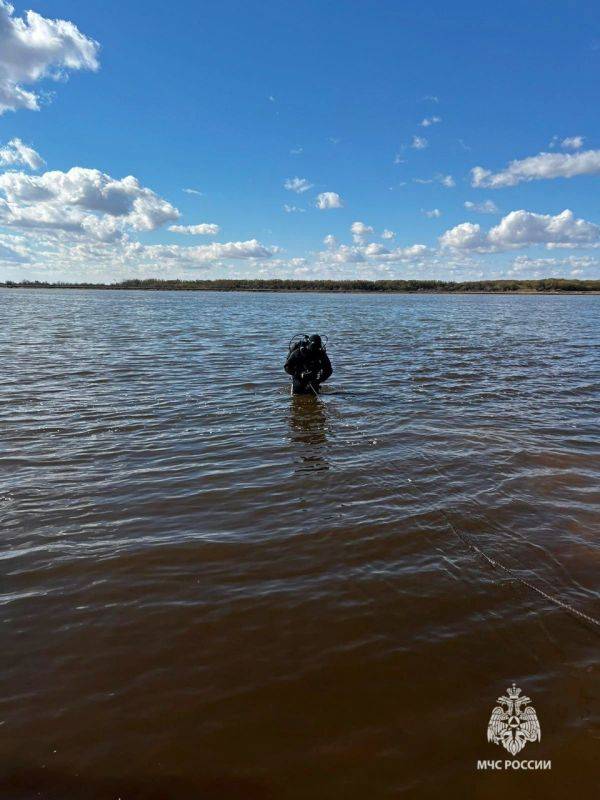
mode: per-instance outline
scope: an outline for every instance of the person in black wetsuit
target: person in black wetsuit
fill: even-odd
[[[292,377],[292,394],[311,394],[319,392],[321,383],[327,380],[331,376],[333,369],[322,342],[321,338],[318,334],[314,334],[294,343],[290,349],[284,368],[287,373]]]

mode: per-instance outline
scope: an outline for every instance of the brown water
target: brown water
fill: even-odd
[[[404,296],[0,291],[3,380],[0,396],[3,544],[0,796],[4,799],[343,800],[391,798],[590,798],[598,788],[599,632],[488,565],[450,527],[539,587],[598,618],[600,297]],[[541,721],[542,741],[528,744],[519,759],[552,760],[552,771],[477,772],[476,760],[512,758],[485,736],[495,699],[514,681],[531,698]],[[288,337],[300,330],[327,332],[334,374],[321,398],[291,398],[282,365]]]

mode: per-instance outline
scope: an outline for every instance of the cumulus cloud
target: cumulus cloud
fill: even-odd
[[[328,249],[317,254],[319,263],[330,264],[354,264],[373,263],[386,264],[416,262],[422,259],[429,253],[429,249],[423,244],[416,244],[405,248],[399,247],[391,250],[379,243],[373,243],[349,246],[344,244],[338,246],[333,237],[326,237],[325,243]]]
[[[26,276],[54,280],[67,279],[109,281],[138,276],[184,277],[188,270],[204,271],[227,266],[230,274],[235,274],[233,264],[249,264],[254,271],[263,263],[272,263],[280,248],[265,245],[255,239],[192,246],[156,244],[148,245],[132,240],[125,236],[115,241],[101,241],[97,239],[49,235],[44,231],[23,232],[19,237],[6,237],[28,245],[21,244],[7,245],[17,252],[16,258],[11,252],[4,263],[13,273],[20,263],[28,262]],[[5,242],[0,234],[0,246]]]
[[[20,138],[12,138],[5,147],[0,148],[0,167],[24,165],[28,167],[32,170],[37,170],[41,168],[45,162],[35,150],[22,142]]]
[[[535,245],[544,245],[549,248],[556,247],[573,247],[594,245],[600,241],[600,227],[584,220],[575,218],[572,211],[567,209],[555,216],[539,214],[523,210],[509,212],[498,225],[485,232],[479,224],[463,223],[445,232],[440,238],[440,245],[444,248],[467,251],[490,252],[523,248]]]
[[[183,257],[198,262],[204,263],[227,259],[241,259],[270,258],[277,249],[267,247],[255,239],[235,242],[219,243],[183,248],[175,246],[164,246],[158,245],[154,247],[160,248],[160,252],[179,259]]]
[[[289,204],[284,204],[283,208],[286,213],[304,213],[306,209]]]
[[[353,236],[353,240],[357,243],[363,243],[368,236],[374,232],[373,227],[366,224],[360,221],[352,222],[351,231]]]
[[[419,137],[421,136],[414,135],[410,146],[414,149],[421,150],[427,148],[428,144],[428,140],[424,137]]]
[[[583,145],[584,141],[584,137],[580,135],[569,137],[564,138],[561,142],[561,146],[563,149],[576,150],[580,149]]]
[[[566,150],[579,150],[583,145],[585,137],[579,135],[568,137],[561,139],[559,136],[555,135],[550,142],[549,147],[552,149],[559,147]]]
[[[489,239],[492,244],[501,247],[510,247],[535,244],[562,244],[581,245],[597,242],[600,238],[600,227],[582,219],[576,219],[572,211],[568,209],[554,216],[539,214],[522,210],[512,212],[505,216],[498,225],[489,231]]]
[[[422,212],[426,217],[431,218],[438,218],[442,216],[442,213],[440,209],[436,208],[435,208],[431,210],[422,210]]]
[[[137,181],[132,175],[118,180],[98,170],[74,167],[67,172],[53,171],[34,176],[19,172],[8,172],[0,175],[0,192],[6,199],[0,199],[0,220],[2,224],[25,228],[36,228],[60,230],[82,234],[87,233],[103,240],[111,240],[119,237],[126,228],[142,231],[150,231],[179,218],[179,210]]]
[[[379,243],[368,243],[364,248],[364,252],[367,257],[372,256],[388,255],[390,252],[385,246]]]
[[[475,203],[471,201],[465,201],[464,206],[467,210],[473,211],[477,213],[486,214],[495,214],[500,213],[498,208],[494,202],[490,200],[488,200],[481,203]]]
[[[265,246],[256,239],[251,240],[191,246],[169,245],[160,244],[154,245],[144,245],[138,242],[133,243],[125,242],[119,245],[128,258],[140,264],[149,263],[155,263],[160,265],[171,262],[179,266],[205,266],[226,260],[270,259],[279,249]]]
[[[441,117],[437,116],[433,116],[431,117],[423,119],[420,124],[421,127],[429,127],[433,125],[442,122]]]
[[[47,19],[33,11],[27,11],[23,17],[14,16],[14,7],[4,0],[0,0],[0,114],[20,109],[39,110],[39,95],[33,90],[26,88],[46,78],[54,80],[63,79],[69,71],[86,69],[94,71],[98,69],[98,43],[81,33],[73,23],[68,21]]]
[[[319,194],[316,199],[316,207],[321,210],[334,209],[343,207],[343,202],[339,194],[335,192],[324,192]]]
[[[329,234],[325,236],[323,240],[323,244],[328,248],[335,248],[337,245],[337,241],[335,237],[331,234]]]
[[[560,177],[569,178],[581,175],[591,175],[600,173],[600,150],[590,150],[571,154],[565,153],[544,153],[521,160],[512,161],[505,170],[495,173],[478,166],[471,170],[472,186],[478,188],[501,188],[513,186],[523,182],[545,179],[551,179]]]
[[[294,177],[295,178],[287,179],[284,183],[284,188],[290,191],[292,191],[300,194],[306,192],[314,186],[308,180],[304,178]]]
[[[182,234],[191,235],[209,235],[213,236],[218,234],[220,230],[219,225],[211,223],[202,223],[194,225],[172,225],[169,227],[169,231]]]
[[[395,232],[391,230],[385,228],[381,235],[381,238],[385,240],[390,240],[394,238],[395,238]]]
[[[363,248],[350,246],[343,244],[336,247],[329,247],[321,260],[328,262],[339,263],[361,263],[365,261],[366,257]]]
[[[487,244],[487,237],[480,224],[466,223],[462,223],[446,231],[440,238],[440,244],[442,248],[461,250],[480,250],[485,248]]]
[[[511,272],[519,272],[535,270],[548,273],[551,269],[554,272],[558,270],[563,272],[565,268],[570,269],[573,275],[573,268],[581,271],[597,267],[599,264],[597,259],[586,256],[570,256],[561,259],[549,258],[534,258],[524,255],[518,255],[512,262]]]

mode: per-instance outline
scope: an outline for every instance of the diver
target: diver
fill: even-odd
[[[284,369],[292,378],[292,394],[317,394],[320,390],[320,385],[330,377],[333,370],[321,338],[317,333],[310,336],[305,335],[295,341],[292,339]]]

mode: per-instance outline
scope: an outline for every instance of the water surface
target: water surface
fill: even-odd
[[[3,381],[0,393],[3,645],[0,741],[0,794],[8,799],[197,798],[204,800],[357,800],[402,797],[476,798],[589,797],[598,786],[598,632],[488,564],[452,528],[525,579],[595,617],[598,612],[600,297],[243,294],[13,290],[0,292]],[[477,773],[476,760],[505,758],[507,752],[486,741],[487,721],[497,698],[514,680],[534,702],[542,727],[542,742],[528,745],[522,757],[553,760],[551,773]],[[327,333],[334,374],[320,398],[292,398],[282,366],[288,338],[298,331]]]

